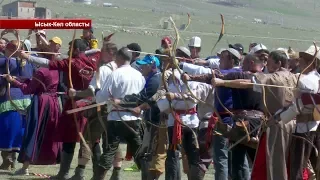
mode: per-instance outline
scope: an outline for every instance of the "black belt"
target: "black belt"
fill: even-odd
[[[239,118],[243,117],[242,118],[246,117],[247,118],[261,118],[265,116],[263,112],[262,111],[254,110],[238,110],[240,111],[235,111],[234,113],[235,117]]]

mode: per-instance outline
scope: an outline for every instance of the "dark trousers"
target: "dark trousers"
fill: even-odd
[[[198,131],[198,132],[199,152],[200,150],[200,158],[206,160],[206,161],[202,163],[207,167],[205,168],[209,168],[209,167],[211,163],[212,162],[208,160],[212,160],[212,153],[211,153],[209,148],[207,148],[206,139],[207,141],[207,132],[208,128],[203,128]]]
[[[120,142],[120,138],[123,137],[130,146],[132,153],[135,154],[142,142],[141,143],[141,138],[139,130],[140,128],[140,122],[141,121],[138,120],[134,121],[125,121],[125,123],[132,129],[130,129],[121,121],[108,121],[107,130],[107,146],[103,152],[99,160],[99,166],[107,170],[108,170],[112,167],[112,163],[116,152],[119,146]],[[135,158],[135,161],[139,167],[139,158]]]
[[[311,142],[308,142],[303,139],[293,137],[292,140],[292,144],[290,150],[290,180],[302,180],[303,178],[303,169],[307,167],[307,163],[309,159],[310,159],[313,169],[316,170],[317,161],[318,159],[316,156],[314,147],[309,143],[313,143],[319,152],[320,150],[320,133],[318,130],[318,132],[296,133],[294,134],[297,136],[303,137],[309,141]]]
[[[240,144],[239,144],[232,149],[231,167],[232,173],[232,179],[235,180],[250,180],[250,176],[249,157],[252,162],[254,161],[255,153],[256,150],[247,146]]]
[[[183,127],[182,130],[182,138],[183,136],[182,143],[182,148],[184,148],[184,150],[187,156],[189,167],[193,166],[196,167],[201,166],[202,162],[200,158],[200,154],[199,149],[196,148],[196,138],[193,133],[189,128]],[[168,180],[181,180],[180,169],[179,152],[180,148],[177,148],[177,150],[172,149],[170,145],[167,151],[166,168],[165,166],[166,172],[165,179]],[[168,131],[169,145],[173,144],[172,143],[173,131],[173,127],[168,127]]]

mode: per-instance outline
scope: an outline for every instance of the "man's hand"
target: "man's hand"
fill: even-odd
[[[30,55],[23,51],[18,51],[18,56],[22,59],[24,59],[29,60],[29,57]]]
[[[170,92],[169,92],[167,93],[166,94],[166,98],[170,101],[175,99],[175,94]]]
[[[120,99],[112,98],[111,100],[113,101],[115,105],[119,105],[122,101]]]
[[[73,97],[73,99],[76,95],[77,94],[75,89],[71,88],[70,88],[68,92],[69,97]]]
[[[212,86],[216,87],[221,86],[223,86],[225,82],[224,80],[217,78],[212,78],[211,82]]]
[[[4,76],[4,77],[9,83],[13,81],[14,81],[14,79],[11,75],[7,74],[5,75]]]
[[[140,117],[142,109],[141,111],[141,109],[139,105],[138,107],[137,107],[130,109],[130,110],[134,116],[139,117]]]
[[[189,75],[185,73],[184,72],[181,76],[182,81],[185,83],[188,83],[186,82],[191,80],[191,79]]]

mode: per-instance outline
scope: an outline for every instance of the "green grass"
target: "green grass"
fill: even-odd
[[[202,56],[209,56],[213,45],[217,40],[221,25],[219,13],[223,14],[225,18],[225,35],[222,40],[217,46],[216,50],[226,46],[228,42],[233,43],[241,42],[247,48],[249,43],[254,42],[261,42],[271,49],[290,46],[299,50],[305,50],[311,45],[313,40],[318,40],[320,25],[318,22],[319,8],[314,11],[314,0],[294,0],[290,1],[280,0],[270,0],[266,1],[258,0],[238,0],[237,3],[242,3],[245,7],[231,7],[216,5],[205,0],[164,0],[160,1],[150,0],[137,0],[133,1],[121,0],[112,0],[108,1],[96,0],[96,3],[89,6],[70,2],[72,0],[38,0],[38,6],[42,6],[50,8],[53,12],[61,17],[83,17],[92,18],[96,36],[100,41],[102,30],[105,34],[116,32],[112,40],[121,46],[134,42],[141,44],[143,51],[152,52],[160,46],[160,40],[162,36],[169,35],[174,35],[172,30],[167,31],[159,28],[160,22],[164,19],[172,15],[178,27],[187,22],[187,17],[186,13],[190,11],[192,20],[187,32],[180,32],[182,39],[178,45],[187,46],[189,38],[195,35],[202,37]],[[48,38],[57,35],[63,39],[64,43],[63,50],[67,50],[67,44],[71,39],[72,35],[72,31],[60,30],[48,30]],[[258,38],[261,37],[266,37],[311,40],[307,42],[294,41],[279,39]],[[100,6],[104,2],[111,2],[121,8],[108,8]],[[268,24],[252,24],[253,18],[259,18],[270,23]],[[123,29],[130,30],[131,33],[122,32]],[[144,34],[145,31],[151,32],[154,34]],[[111,27],[111,25],[121,26],[119,28]],[[276,25],[282,22],[283,17],[283,25]],[[77,33],[80,37],[81,30]],[[5,0],[4,4],[10,1]],[[237,16],[242,16],[236,20]],[[138,26],[140,29],[133,28]],[[151,30],[143,28],[152,28]],[[154,8],[155,12],[151,12]]]
[[[39,173],[49,175],[55,175],[59,170],[59,165],[53,165],[51,166],[31,166],[29,170],[30,173],[34,172],[35,173]],[[13,176],[9,173],[11,172],[4,171],[0,171],[0,179],[3,180],[34,180],[32,179],[38,180],[42,178],[35,176]],[[122,171],[121,174],[122,180],[140,180],[141,178],[140,176],[140,172],[126,172]],[[77,161],[78,153],[79,146],[77,146],[71,168],[70,173],[72,176],[74,173],[74,169],[75,169],[77,165]],[[85,177],[86,175],[86,180],[90,180],[91,177],[92,179],[92,165],[90,161],[90,164],[86,166],[86,170]],[[214,179],[213,175],[214,171],[210,165],[210,168],[207,173],[205,179],[206,180],[210,180]],[[129,161],[124,161],[122,166],[122,170],[133,165],[133,161],[127,162]],[[126,151],[126,145],[122,145],[120,146],[123,151],[123,155],[125,155]],[[112,171],[112,169],[108,172],[106,180],[107,179],[109,179],[111,175]],[[182,180],[187,180],[187,179],[186,175],[182,173],[183,175]],[[164,174],[163,174],[160,179],[160,180],[164,180]],[[20,168],[22,164],[18,164],[18,168]]]

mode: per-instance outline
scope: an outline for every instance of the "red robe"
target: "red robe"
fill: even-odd
[[[100,53],[96,53],[89,57],[84,54],[80,54],[79,57],[72,58],[71,67],[71,76],[74,89],[79,90],[83,90],[87,89],[95,71],[97,66],[96,65],[97,61],[100,57]],[[70,99],[68,99],[63,107],[63,111],[60,117],[58,126],[58,130],[56,135],[57,137],[57,141],[64,142],[79,142],[80,138],[73,119],[74,119],[73,114],[66,114],[67,110],[73,109],[72,104]],[[49,70],[59,70],[65,72],[67,75],[69,71],[69,59],[65,59],[60,61],[54,60],[49,62]],[[77,120],[80,127],[80,130],[82,133],[86,124],[87,120],[80,111],[79,113],[76,113]],[[89,103],[82,101],[76,101],[76,106],[81,107],[85,106]],[[69,77],[65,79],[69,81],[64,83],[70,88]]]

